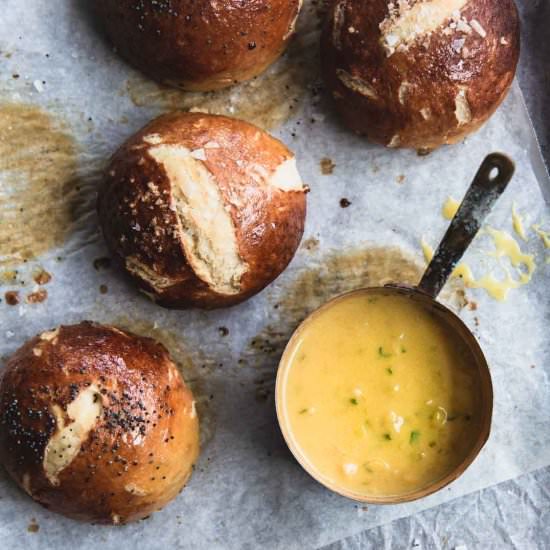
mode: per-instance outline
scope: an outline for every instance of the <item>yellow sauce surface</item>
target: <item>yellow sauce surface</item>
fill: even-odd
[[[470,351],[438,317],[408,297],[380,294],[354,294],[339,300],[316,315],[303,326],[285,362],[278,392],[280,425],[308,470],[332,488],[359,496],[391,496],[404,495],[443,478],[462,462],[474,444],[478,396],[474,366]]]

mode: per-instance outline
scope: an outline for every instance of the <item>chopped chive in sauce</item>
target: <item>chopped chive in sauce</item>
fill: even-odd
[[[352,398],[350,398],[349,402],[353,405],[358,405],[358,400],[354,397]]]
[[[435,441],[431,441],[429,444],[429,448],[430,447],[432,448],[436,446],[436,442]]]
[[[389,352],[386,352],[382,346],[381,345],[378,349],[378,353],[380,357],[387,358],[391,357],[393,355]]]
[[[386,370],[389,375],[393,375],[393,369],[391,368],[386,368]]]
[[[401,346],[401,353],[407,353],[407,349],[403,346]]]
[[[410,438],[409,440],[410,444],[414,444],[415,443],[419,440],[420,436],[420,432],[416,430],[412,430],[410,434]]]
[[[367,465],[365,465],[365,468],[367,472],[372,473],[373,473],[373,470]]]
[[[379,300],[378,299],[377,297],[371,297],[369,298],[368,299],[368,303],[375,303]]]
[[[383,436],[384,440],[391,441],[392,439],[392,438],[391,434],[387,433],[383,434]]]
[[[301,410],[300,409],[299,414],[301,414],[301,415],[306,413],[308,412],[308,408],[305,408]]]

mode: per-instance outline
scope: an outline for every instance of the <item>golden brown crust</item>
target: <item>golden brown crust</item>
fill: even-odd
[[[198,422],[191,392],[185,385],[164,347],[153,340],[90,322],[84,322],[37,336],[20,348],[7,362],[0,384],[0,461],[18,484],[43,506],[73,518],[101,523],[124,523],[145,517],[161,508],[180,492],[188,478],[198,454]],[[94,402],[101,406],[99,414],[76,455],[57,475],[57,484],[48,476],[44,463],[45,452],[52,439],[62,428],[54,413],[56,406],[62,410],[69,428],[77,424],[76,420],[71,424],[68,408],[82,392],[94,388]]]
[[[382,27],[389,14],[389,0],[375,0],[368,2],[357,0],[335,0],[322,35],[323,74],[338,111],[351,129],[382,145],[430,150],[444,144],[457,142],[480,127],[493,113],[506,95],[514,77],[519,55],[519,20],[514,0],[468,0],[462,9],[460,18],[449,18],[433,32],[423,34],[409,44],[396,46],[394,54],[385,47]],[[368,87],[360,93],[357,88],[363,84]]]
[[[286,160],[293,159],[293,155],[283,144],[255,126],[233,118],[195,113],[172,113],[156,119],[127,141],[113,156],[99,195],[98,210],[105,237],[110,248],[127,267],[128,258],[135,258],[165,283],[153,285],[138,274],[130,272],[144,290],[162,306],[179,308],[194,307],[210,308],[225,307],[241,302],[263,289],[285,269],[297,250],[303,233],[306,209],[305,191],[301,186],[299,190],[284,190],[264,182],[262,174],[271,174]],[[217,185],[234,227],[239,256],[246,266],[238,292],[227,294],[218,292],[198,276],[189,262],[178,229],[178,217],[174,207],[173,189],[165,168],[151,157],[151,146],[146,140],[154,135],[164,145],[182,147],[190,151],[201,151],[205,159],[203,163]]]
[[[253,0],[246,2],[235,0],[214,1],[210,0],[97,0],[96,5],[108,34],[120,53],[135,66],[156,80],[189,90],[204,91],[219,89],[251,78],[260,73],[282,53],[292,33],[301,2],[297,0]]]

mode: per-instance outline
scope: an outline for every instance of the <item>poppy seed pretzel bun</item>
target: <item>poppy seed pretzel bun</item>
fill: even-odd
[[[99,194],[98,209],[104,235],[110,248],[143,290],[160,305],[178,308],[194,307],[211,308],[228,306],[241,302],[264,288],[284,270],[294,255],[303,234],[306,206],[305,190],[296,167],[295,157],[283,144],[249,123],[231,118],[197,113],[174,113],[158,118],[128,140],[112,158]]]
[[[136,67],[155,80],[192,91],[208,91],[220,89],[251,78],[261,73],[280,56],[293,32],[301,5],[301,0],[96,0],[95,4],[108,35],[120,54]]]
[[[26,343],[6,363],[0,383],[0,461],[17,483],[36,501],[51,510],[76,519],[100,523],[121,524],[143,518],[160,509],[177,495],[188,480],[199,451],[198,420],[192,393],[186,386],[164,347],[152,339],[139,337],[112,327],[84,322],[77,325],[65,326],[40,334]]]
[[[494,112],[506,95],[514,78],[520,50],[518,13],[513,0],[376,0],[366,2],[360,0],[335,0],[322,35],[322,61],[325,81],[334,98],[336,107],[348,127],[373,141],[389,147],[403,147],[429,151],[443,144],[455,143],[480,127]]]

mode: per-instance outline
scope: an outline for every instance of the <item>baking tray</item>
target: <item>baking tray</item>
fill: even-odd
[[[85,319],[117,324],[165,342],[198,396],[204,450],[189,486],[164,510],[137,524],[119,527],[100,527],[78,523],[48,512],[32,502],[1,472],[0,477],[0,547],[11,548],[133,548],[299,548],[320,546],[550,464],[550,405],[547,326],[550,319],[550,272],[543,243],[531,230],[521,248],[536,257],[537,267],[530,284],[511,292],[507,302],[496,302],[482,291],[465,289],[455,279],[441,298],[457,310],[479,339],[490,364],[495,387],[494,429],[486,449],[462,478],[440,493],[416,503],[390,507],[362,506],[326,491],[301,470],[286,448],[276,424],[273,393],[277,363],[285,343],[297,324],[314,308],[343,290],[393,281],[416,282],[424,266],[420,239],[436,244],[448,223],[439,212],[448,195],[461,198],[484,155],[497,149],[510,155],[518,165],[515,179],[488,221],[492,226],[511,232],[512,202],[530,225],[550,220],[531,160],[541,157],[517,85],[487,126],[463,143],[420,157],[411,151],[390,151],[370,145],[344,129],[335,116],[318,80],[318,30],[323,5],[306,1],[295,39],[285,57],[264,76],[242,86],[214,95],[185,94],[159,87],[124,64],[105,41],[84,0],[3,0],[0,26],[0,247],[10,251],[1,266],[2,291],[18,290],[22,302],[14,307],[0,302],[0,354],[5,357],[40,330]],[[303,178],[311,188],[305,237],[293,263],[273,285],[247,303],[224,311],[166,311],[149,302],[109,265],[108,254],[98,230],[94,208],[96,183],[108,157],[121,142],[157,114],[176,108],[195,108],[239,116],[267,128],[295,151]],[[483,236],[475,242],[466,259],[479,274],[495,268],[490,242]],[[38,285],[33,279],[41,268],[53,276],[47,285]],[[19,256],[15,272],[8,256]]]

